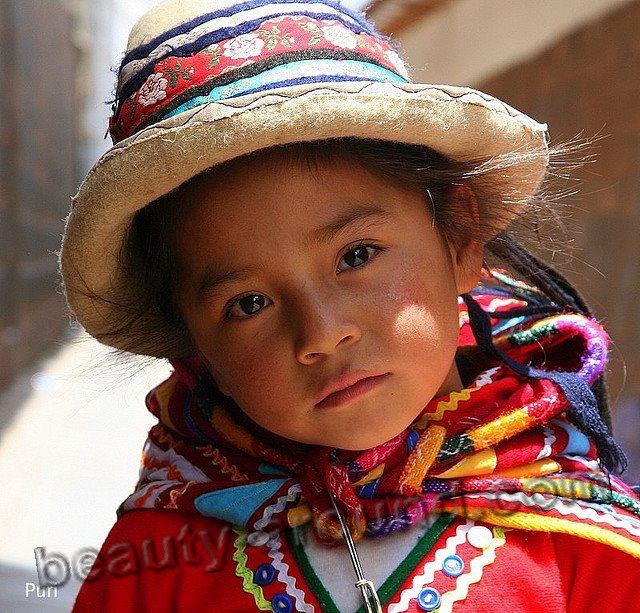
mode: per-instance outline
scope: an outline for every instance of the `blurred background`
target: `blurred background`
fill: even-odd
[[[0,58],[6,85],[0,89],[0,485],[0,611],[69,611],[80,582],[73,576],[50,597],[25,596],[25,583],[38,581],[34,548],[71,560],[81,549],[99,548],[115,520],[115,509],[134,487],[145,434],[153,422],[144,405],[145,393],[170,373],[163,361],[114,361],[104,347],[69,325],[56,274],[56,256],[70,200],[87,170],[111,144],[105,137],[117,70],[131,25],[157,0],[0,0]],[[630,466],[623,478],[634,485],[640,481],[640,145],[640,72],[640,0],[354,0],[348,4],[365,10],[382,32],[393,35],[403,49],[415,81],[473,86],[499,97],[549,126],[552,143],[583,137],[607,136],[592,146],[598,157],[575,173],[572,219],[565,220],[570,233],[552,244],[540,244],[541,254],[557,263],[584,294],[613,339],[609,376],[615,435],[629,454]]]

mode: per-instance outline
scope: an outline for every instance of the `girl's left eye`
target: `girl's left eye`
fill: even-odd
[[[385,248],[372,244],[359,243],[347,251],[340,259],[345,261],[350,268],[357,268],[368,262],[385,250]],[[369,249],[373,251],[373,255],[370,255]]]

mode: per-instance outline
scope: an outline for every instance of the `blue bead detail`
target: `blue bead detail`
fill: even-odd
[[[434,588],[428,587],[421,590],[417,598],[417,603],[420,608],[425,611],[433,611],[439,607],[441,602],[441,597],[439,591]]]
[[[265,586],[269,584],[274,580],[276,575],[276,571],[272,564],[264,563],[259,566],[254,573],[254,579],[255,583],[261,586]]]
[[[272,598],[271,603],[274,613],[291,613],[293,610],[293,603],[291,599],[288,595],[283,593],[279,593]]]
[[[443,561],[442,566],[442,570],[447,576],[452,577],[457,577],[463,573],[464,569],[464,564],[463,559],[456,555],[448,555]]]

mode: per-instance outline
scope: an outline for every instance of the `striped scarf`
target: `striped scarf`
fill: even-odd
[[[459,299],[460,328],[458,365],[475,364],[475,371],[462,377],[470,382],[462,389],[431,400],[410,427],[382,445],[360,452],[299,444],[267,432],[244,415],[234,401],[212,389],[202,363],[196,358],[171,361],[175,372],[146,396],[147,407],[158,419],[145,442],[139,479],[134,492],[119,506],[118,515],[137,508],[171,509],[195,512],[254,530],[295,527],[311,521],[319,540],[329,543],[343,539],[330,499],[334,496],[356,541],[364,535],[381,536],[416,523],[433,513],[450,513],[502,526],[573,534],[608,544],[640,558],[640,500],[627,484],[601,467],[595,442],[568,419],[572,399],[565,385],[549,378],[525,376],[479,351],[469,320],[468,301]],[[528,316],[520,314],[541,294],[499,271],[492,271],[493,285],[488,278],[472,292],[474,303],[489,314],[494,346],[515,362],[554,372],[575,373],[586,388],[592,386],[606,366],[608,336],[596,320],[574,313]]]

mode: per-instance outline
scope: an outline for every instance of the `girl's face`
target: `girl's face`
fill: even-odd
[[[456,249],[447,243],[431,220],[430,205],[419,191],[400,187],[346,158],[313,167],[282,152],[269,151],[250,161],[241,158],[228,165],[215,183],[209,176],[191,192],[184,221],[177,230],[176,245],[181,272],[177,298],[181,312],[195,343],[223,394],[230,395],[250,418],[273,433],[301,442],[355,450],[367,449],[391,439],[409,425],[432,398],[462,387],[454,360],[459,330],[457,296],[477,285],[482,259],[482,246],[473,242]],[[344,402],[319,404],[336,377],[356,371],[383,375],[371,389]]]

